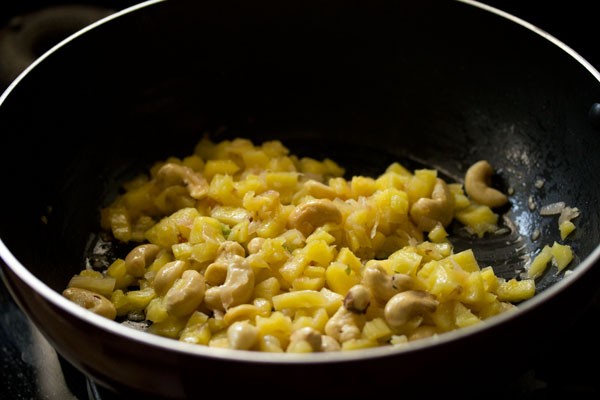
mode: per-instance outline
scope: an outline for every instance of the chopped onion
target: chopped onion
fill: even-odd
[[[578,217],[580,214],[579,209],[575,207],[565,207],[561,212],[558,221],[559,226],[561,223],[568,221]]]
[[[559,201],[561,202],[557,202],[546,205],[540,208],[540,215],[546,216],[553,215],[561,214],[561,212],[565,209],[566,205],[565,202]]]

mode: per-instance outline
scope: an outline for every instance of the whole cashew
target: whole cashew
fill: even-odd
[[[465,190],[468,196],[480,204],[488,206],[492,208],[500,207],[507,203],[508,199],[506,195],[498,190],[490,187],[491,181],[494,171],[488,161],[484,160],[480,160],[471,166],[467,171],[465,177]]]
[[[360,284],[358,284],[351,287],[344,298],[343,304],[346,309],[355,313],[365,313],[367,309],[371,303],[371,298],[372,294],[370,288]]]
[[[410,216],[420,230],[430,232],[439,222],[445,227],[452,221],[454,212],[454,198],[445,181],[437,177],[432,193],[431,198],[421,198],[414,203],[410,209]]]
[[[195,199],[201,199],[208,193],[208,183],[204,177],[201,174],[186,166],[174,163],[167,163],[160,167],[156,174],[157,184],[162,188],[178,185],[182,185],[186,187],[191,197]]]
[[[326,335],[321,335],[321,351],[326,352],[334,351],[338,351],[341,350],[341,347],[337,340],[336,341],[333,337]]]
[[[392,297],[398,293],[411,289],[414,285],[414,281],[412,277],[408,275],[398,273],[391,275],[379,264],[373,264],[364,269],[362,283],[371,290],[372,295],[381,303],[384,304]]]
[[[326,334],[334,339],[339,343],[342,343],[349,340],[358,338],[360,337],[362,328],[366,321],[366,317],[362,314],[356,313],[347,309],[342,305],[327,322],[324,329]]]
[[[229,343],[229,347],[233,349],[244,350],[249,350],[257,344],[259,337],[259,329],[247,321],[238,321],[231,324],[227,330],[227,336]]]
[[[224,241],[219,247],[218,253],[214,261],[208,265],[204,274],[207,283],[213,286],[222,285],[226,279],[228,267],[232,261],[238,257],[243,257],[245,254],[245,250],[238,242],[232,241]]]
[[[227,269],[227,273],[225,281],[222,285],[209,288],[206,292],[204,300],[206,305],[213,310],[225,311],[229,308],[235,306],[248,302],[253,294],[255,279],[255,275],[251,266],[247,263],[243,257],[235,255],[230,258],[230,262]]]
[[[312,350],[313,351],[321,351],[322,345],[322,335],[317,331],[314,328],[306,326],[296,330],[290,335],[290,342],[287,349],[293,348],[298,342],[303,341],[307,342]]]
[[[390,326],[395,329],[400,330],[404,328],[416,317],[422,316],[428,313],[434,312],[439,304],[433,295],[425,291],[417,290],[408,290],[394,295],[386,304],[384,312],[385,319]]]
[[[160,247],[154,244],[142,244],[131,250],[127,255],[125,259],[125,266],[128,273],[135,277],[142,277],[146,271],[146,269],[154,260],[160,250]]]
[[[179,317],[189,315],[202,303],[205,293],[205,281],[203,276],[198,272],[194,270],[185,270],[182,275],[173,285],[168,291],[164,297],[164,302],[168,313]]]
[[[329,222],[336,223],[342,223],[342,215],[339,209],[331,200],[325,199],[318,199],[316,200],[310,200],[297,206],[291,213],[289,217],[289,226],[293,229],[298,229],[305,237],[311,234],[316,228]]]
[[[304,188],[306,189],[307,193],[316,198],[321,198],[334,199],[336,196],[336,192],[329,186],[314,179],[310,179],[304,183]]]
[[[177,260],[175,261],[169,262],[162,266],[156,274],[153,281],[153,286],[156,293],[160,296],[164,296],[167,292],[172,286],[176,280],[180,278],[185,270],[189,269],[189,262],[182,260]]]
[[[99,294],[89,290],[73,287],[65,289],[62,293],[62,295],[71,301],[86,309],[109,319],[114,320],[116,317],[117,312],[115,307],[110,300]]]

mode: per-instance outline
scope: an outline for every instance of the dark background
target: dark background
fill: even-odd
[[[0,399],[82,399],[90,397],[84,378],[55,356],[17,308],[4,286],[0,282]],[[600,316],[600,302],[597,295],[596,300],[589,304],[586,312],[568,332],[573,332],[572,336],[556,338],[556,346],[538,357],[523,376],[514,382],[506,382],[506,386],[501,388],[490,388],[490,398],[509,399],[600,399],[600,374],[595,366],[600,356],[600,348],[594,326]],[[600,47],[598,47],[597,16],[592,10],[597,1],[576,0],[551,2],[542,0],[488,0],[482,2],[512,14],[544,30],[577,52],[597,69],[600,69]],[[0,33],[14,17],[37,11],[42,8],[62,4],[78,4],[95,5],[116,10],[138,3],[134,0],[59,1],[45,0],[1,0],[0,5]],[[517,348],[514,354],[507,355],[519,362]],[[97,392],[96,398],[109,398]],[[0,91],[5,89],[0,84]]]

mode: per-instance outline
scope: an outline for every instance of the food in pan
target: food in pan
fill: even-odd
[[[124,191],[101,212],[101,225],[116,240],[129,246],[128,253],[114,260],[105,270],[85,269],[71,279],[62,295],[106,318],[129,323],[136,321],[150,333],[200,345],[267,352],[312,352],[348,350],[402,344],[483,322],[488,318],[515,309],[519,303],[535,295],[535,275],[505,279],[496,275],[492,265],[480,265],[472,249],[455,252],[446,231],[451,223],[461,224],[473,235],[481,237],[498,231],[498,214],[493,210],[508,203],[508,196],[489,185],[494,169],[485,159],[473,164],[465,174],[465,184],[443,180],[435,169],[408,169],[394,162],[378,177],[358,176],[344,178],[345,169],[333,160],[295,156],[281,141],[268,141],[258,144],[244,138],[214,142],[205,135],[187,158],[172,157],[156,163],[148,172],[124,184]],[[565,249],[556,246],[543,253],[560,258]]]

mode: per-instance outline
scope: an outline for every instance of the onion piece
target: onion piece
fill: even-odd
[[[580,214],[579,209],[576,207],[565,207],[561,212],[558,221],[559,226],[564,222],[569,221],[573,219],[578,217]]]
[[[546,205],[540,208],[540,215],[547,216],[561,214],[563,210],[564,210],[566,206],[565,202],[559,201],[561,202],[557,202]]]

